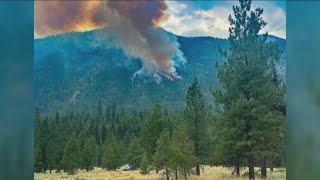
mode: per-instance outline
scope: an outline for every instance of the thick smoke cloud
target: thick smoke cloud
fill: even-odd
[[[167,16],[166,12],[167,6],[163,0],[156,1],[35,1],[35,31],[38,36],[45,36],[72,31],[84,31],[98,28],[107,27],[106,32],[112,31],[117,40],[117,46],[123,49],[126,54],[133,57],[140,58],[143,62],[144,67],[135,74],[150,73],[154,76],[154,73],[168,77],[178,77],[174,65],[173,57],[175,56],[176,61],[184,62],[183,56],[177,56],[182,51],[179,51],[179,45],[175,38],[167,34],[159,25],[162,21],[166,20]],[[105,39],[110,33],[96,35],[96,37],[101,40]]]
[[[35,31],[38,37],[43,37],[56,34],[72,31],[84,31],[104,27],[109,24],[108,16],[106,15],[107,9],[106,3],[102,1],[35,1]]]

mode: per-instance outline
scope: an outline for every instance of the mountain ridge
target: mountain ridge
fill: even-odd
[[[208,100],[212,99],[209,87],[219,88],[219,84],[217,79],[214,65],[216,61],[222,61],[218,54],[218,48],[228,48],[228,41],[224,39],[212,37],[187,37],[171,34],[176,37],[180,45],[180,49],[183,53],[187,61],[185,65],[176,67],[177,73],[183,77],[174,81],[164,80],[160,84],[150,82],[144,78],[135,79],[134,84],[131,80],[132,74],[142,67],[141,59],[128,57],[120,48],[109,46],[108,43],[112,43],[112,39],[108,42],[100,42],[95,39],[95,33],[99,33],[102,29],[85,32],[72,32],[40,39],[35,39],[34,87],[34,97],[35,105],[39,107],[43,112],[49,113],[74,111],[93,110],[100,99],[105,106],[116,104],[124,108],[150,108],[157,100],[169,110],[178,110],[184,107],[184,102],[187,88],[195,77],[199,80],[205,99]],[[286,40],[273,36],[268,36],[278,42],[280,49],[284,52],[283,62],[285,66],[285,46]]]

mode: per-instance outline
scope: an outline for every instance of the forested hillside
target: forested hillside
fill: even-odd
[[[180,48],[184,55],[186,63],[177,67],[177,72],[182,78],[171,81],[163,77],[161,83],[155,83],[152,78],[145,76],[136,77],[132,81],[132,75],[142,67],[141,60],[131,58],[125,55],[121,49],[110,46],[112,39],[105,42],[98,41],[94,38],[102,29],[82,33],[78,32],[64,34],[35,40],[34,88],[34,95],[35,105],[40,108],[42,112],[56,113],[56,111],[63,112],[80,111],[89,109],[93,110],[97,101],[101,100],[103,104],[116,104],[124,108],[140,107],[143,108],[152,106],[156,101],[161,100],[160,103],[170,111],[182,109],[187,86],[192,82],[194,78],[198,78],[201,87],[206,101],[212,99],[210,91],[210,87],[219,88],[219,84],[217,79],[215,65],[216,61],[222,61],[218,51],[219,48],[224,49],[228,47],[228,40],[210,37],[187,37],[177,36],[177,39],[180,44]],[[283,60],[281,64],[285,64],[285,40],[270,35],[270,39],[276,41],[283,52]]]

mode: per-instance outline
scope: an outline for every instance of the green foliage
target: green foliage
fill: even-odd
[[[76,139],[75,135],[71,136],[71,137],[64,150],[64,152],[62,160],[63,170],[68,173],[70,174],[74,174],[76,169],[79,167],[79,164],[81,156],[80,156],[78,143]]]
[[[229,44],[228,40],[211,37],[186,37],[169,34],[179,42],[180,48],[187,60],[183,67],[175,67],[183,79],[168,82],[164,76],[160,84],[152,83],[143,83],[149,79],[143,76],[135,78],[132,83],[131,79],[134,72],[141,68],[141,63],[134,59],[125,55],[121,49],[109,48],[106,44],[115,42],[102,41],[98,41],[94,34],[98,33],[109,33],[104,29],[81,33],[69,33],[62,35],[40,39],[35,39],[34,46],[35,51],[34,76],[34,103],[41,108],[43,112],[50,113],[55,113],[58,111],[65,113],[73,110],[79,112],[83,111],[88,111],[92,112],[97,110],[97,102],[101,100],[101,105],[117,103],[117,106],[127,109],[138,107],[145,109],[151,107],[159,100],[161,100],[161,104],[171,112],[183,109],[187,86],[197,77],[201,83],[204,99],[211,100],[211,95],[209,89],[210,86],[216,88],[220,88],[213,63],[224,61],[219,57],[218,48],[228,48]],[[272,37],[279,45],[282,50],[285,51],[286,41],[276,37]]]
[[[191,139],[189,138],[186,125],[182,123],[180,123],[176,128],[173,134],[172,141],[171,154],[170,163],[169,161],[170,167],[170,168],[174,170],[174,171],[178,171],[185,177],[187,177],[187,173],[188,175],[193,166],[193,164],[196,160],[196,158],[194,154],[194,145]]]
[[[171,142],[169,135],[169,133],[168,129],[165,128],[162,132],[158,140],[157,141],[156,151],[153,157],[153,161],[155,166],[161,168],[166,167],[168,166]]]
[[[268,35],[260,36],[258,32],[267,24],[261,17],[264,9],[258,8],[253,11],[250,10],[251,0],[240,0],[240,6],[233,6],[234,16],[229,16],[230,27],[229,30],[229,38],[230,46],[228,51],[221,51],[221,56],[227,59],[223,64],[217,64],[219,82],[223,88],[212,92],[220,109],[219,120],[216,125],[220,129],[217,133],[221,138],[218,142],[221,156],[224,162],[228,162],[233,165],[237,165],[244,160],[248,160],[250,172],[250,178],[254,178],[254,160],[264,162],[268,159],[274,159],[283,147],[284,141],[284,108],[284,97],[285,91],[284,86],[279,77],[276,67],[281,57],[280,51],[275,43],[268,40]]]
[[[101,142],[102,144],[105,143],[106,138],[107,134],[106,125],[104,124],[102,124],[101,133]]]
[[[47,147],[49,139],[49,134],[48,119],[43,120],[41,117],[40,110],[38,107],[35,112],[35,137],[37,140],[34,145],[35,150],[34,153],[35,158],[34,163],[36,173],[37,172],[45,172],[48,166],[47,158],[46,155]]]
[[[144,153],[142,157],[141,163],[140,166],[140,173],[143,174],[148,174],[150,171],[150,167],[149,169],[150,165],[148,159],[148,157],[146,153]]]
[[[102,167],[106,168],[110,170],[115,170],[119,167],[121,166],[122,161],[122,157],[121,148],[114,135],[112,133],[112,135],[108,137],[106,142],[105,147],[102,158]]]
[[[95,139],[92,137],[85,141],[84,147],[81,153],[82,161],[83,165],[81,166],[88,171],[93,169],[93,168],[95,164],[95,160],[97,155],[96,150],[96,146]]]
[[[188,130],[188,133],[194,145],[194,154],[196,158],[195,165],[197,169],[197,174],[200,174],[199,165],[200,162],[206,157],[207,157],[208,151],[208,125],[206,117],[206,109],[203,97],[200,89],[199,84],[197,79],[195,79],[191,86],[188,89],[186,100],[186,107],[184,113],[184,118],[186,122]]]
[[[46,152],[45,157],[46,155],[47,166],[50,172],[50,174],[52,170],[56,169],[55,158],[55,148],[53,140],[49,140],[48,144],[46,148]]]
[[[165,126],[163,119],[163,116],[161,107],[159,103],[157,103],[154,107],[152,113],[146,122],[142,130],[142,143],[144,147],[144,149],[148,156],[148,160],[151,161],[154,154],[156,152],[157,142],[158,139]]]
[[[143,153],[143,149],[141,145],[141,143],[138,138],[133,138],[130,142],[128,146],[127,152],[126,155],[126,160],[125,162],[130,164],[134,170],[140,167],[140,165]]]
[[[168,129],[166,128],[165,128],[160,135],[159,139],[157,141],[156,151],[153,157],[153,163],[156,168],[161,169],[165,169],[165,173],[168,178],[169,174],[169,170],[171,153],[171,141]]]
[[[43,170],[43,166],[44,166],[42,158],[42,155],[41,148],[37,147],[35,147],[34,154],[35,154],[34,157],[34,168],[35,172],[42,172]]]

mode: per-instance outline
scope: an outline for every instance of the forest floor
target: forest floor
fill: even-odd
[[[108,171],[104,169],[98,168],[94,168],[94,170],[88,172],[80,170],[74,175],[70,175],[61,172],[59,173],[52,172],[52,173],[46,172],[48,173],[34,173],[34,180],[111,180],[115,179],[122,180],[151,180],[164,179],[164,176],[160,173],[156,174],[155,171],[151,171],[148,175],[141,175],[138,170],[132,171],[123,171],[119,170],[113,171]],[[216,166],[212,167],[208,166],[204,166],[204,168],[201,172],[201,176],[196,176],[192,175],[189,179],[194,180],[214,180],[227,179],[242,180],[246,180],[249,178],[242,175],[247,173],[249,169],[241,169],[241,177],[236,177],[231,175],[231,169],[223,167],[218,167]],[[273,180],[286,180],[286,175],[285,168],[274,168],[274,172],[268,172],[268,178],[266,179]],[[259,168],[256,168],[255,171],[259,173]],[[258,177],[255,179],[259,179],[259,175],[255,175]]]

